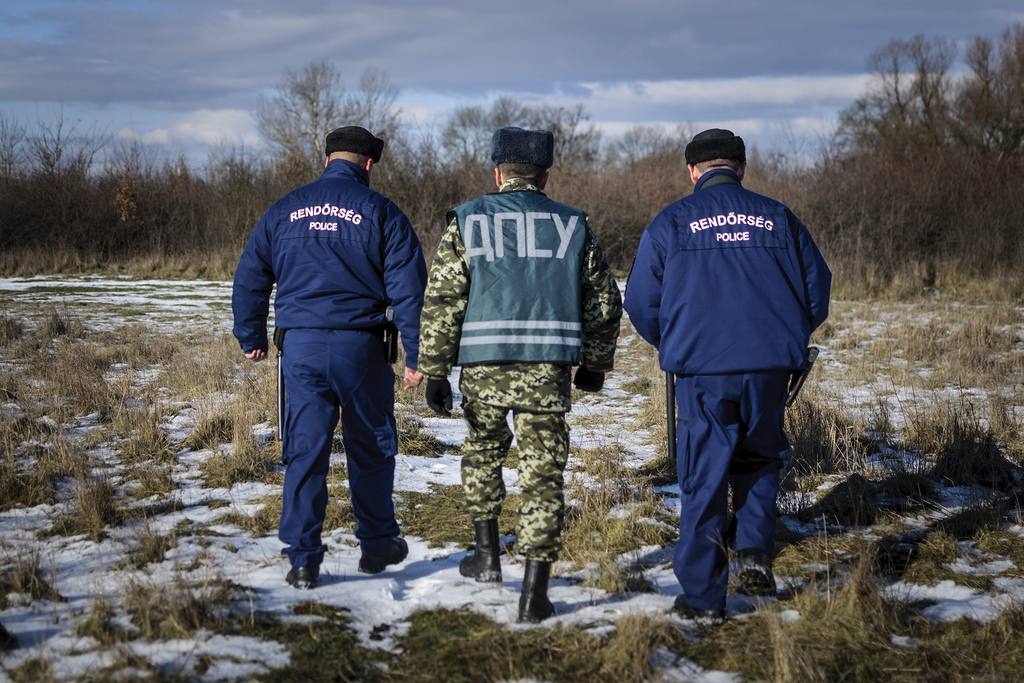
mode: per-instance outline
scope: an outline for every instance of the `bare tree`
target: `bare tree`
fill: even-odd
[[[285,159],[305,159],[314,170],[323,155],[322,146],[326,134],[338,124],[341,110],[341,99],[344,89],[337,69],[327,59],[305,65],[298,71],[288,70],[279,84],[277,94],[270,98],[260,97],[254,115],[259,132],[278,154]]]
[[[572,107],[538,106],[525,105],[515,97],[504,96],[495,101],[486,112],[481,106],[458,107],[448,121],[441,135],[441,144],[448,159],[461,162],[484,162],[489,158],[491,137],[496,129],[505,126],[516,126],[525,128],[550,130],[554,135],[554,163],[560,166],[576,166],[596,159],[600,139],[599,134],[594,127],[583,128],[582,123],[587,117],[582,103]]]
[[[942,143],[948,130],[948,111],[950,84],[948,72],[956,57],[955,43],[945,38],[926,39],[921,34],[910,41],[896,40],[870,56],[869,65],[876,75],[873,91],[859,99],[840,115],[840,135],[861,149],[880,144],[890,145],[896,151],[925,140],[931,143]]]
[[[401,111],[394,106],[399,92],[398,87],[390,81],[387,73],[375,67],[367,67],[360,78],[360,88],[358,92],[348,94],[344,99],[341,117],[343,122],[349,122],[365,127],[377,136],[386,139],[394,136],[398,133]]]
[[[631,165],[643,159],[664,155],[675,155],[681,158],[686,145],[692,135],[688,126],[679,123],[671,133],[667,131],[661,126],[638,124],[628,129],[621,138],[609,145],[608,154],[611,161],[620,161]]]
[[[109,136],[92,128],[84,132],[78,130],[77,124],[67,125],[62,109],[58,109],[50,123],[42,120],[37,121],[34,132],[26,137],[27,156],[48,179],[63,177],[85,178],[92,166],[97,154],[109,141]]]
[[[20,171],[24,158],[23,144],[26,137],[26,132],[24,126],[16,121],[8,118],[5,114],[0,113],[0,175],[5,180],[13,180]]]
[[[970,148],[1002,155],[1024,152],[1024,25],[1018,23],[1003,32],[997,50],[991,38],[975,37],[967,47],[965,59],[971,73],[960,84],[954,102],[955,132],[957,139]]]
[[[360,80],[360,88],[357,92],[347,93],[337,68],[327,59],[305,65],[298,71],[288,70],[273,97],[259,99],[254,114],[259,132],[285,162],[294,163],[300,159],[313,173],[323,166],[323,142],[328,132],[341,125],[360,125],[379,135],[390,136],[398,130],[399,112],[394,105],[399,89],[390,82],[386,73],[374,67],[366,68]]]
[[[498,128],[505,126],[529,127],[529,111],[520,100],[509,96],[502,96],[492,104],[489,111],[480,106],[459,107],[454,110],[441,134],[441,144],[448,158],[458,162],[486,162],[490,156],[490,144],[493,133]]]
[[[529,127],[550,130],[554,135],[554,164],[563,170],[582,170],[590,167],[598,158],[600,142],[600,133],[594,126],[584,127],[583,122],[589,118],[582,103],[569,107],[542,106],[529,111]]]

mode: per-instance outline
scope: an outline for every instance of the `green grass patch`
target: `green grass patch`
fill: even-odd
[[[398,452],[408,455],[427,457],[437,457],[445,453],[462,455],[462,447],[455,445],[447,444],[425,431],[421,422],[414,417],[406,416],[399,416],[397,420],[398,426]]]
[[[231,512],[217,518],[218,523],[232,524],[248,531],[255,537],[262,536],[277,530],[279,525],[282,505],[282,494],[275,494],[261,498],[254,502],[263,505],[252,515],[247,515],[237,512]],[[347,489],[341,486],[329,487],[330,497],[327,507],[323,529],[324,534],[339,528],[354,528],[355,522]]]
[[[465,511],[465,496],[462,486],[456,485],[448,486],[430,483],[431,493],[410,492],[404,491],[397,494],[400,499],[396,506],[396,513],[405,534],[420,537],[427,541],[430,547],[440,547],[452,542],[466,548],[474,539],[473,525]],[[519,499],[518,494],[507,494],[498,520],[500,533],[512,535],[515,531]]]
[[[270,683],[308,683],[322,681],[381,681],[386,674],[378,665],[390,661],[391,655],[363,647],[351,626],[351,620],[344,609],[316,603],[299,603],[292,608],[296,615],[314,617],[303,623],[288,623],[263,613],[236,621],[234,632],[268,641],[283,643],[290,650],[291,665],[255,676],[254,680]]]
[[[210,456],[199,466],[204,478],[204,486],[208,488],[229,488],[237,483],[260,482],[270,484],[283,484],[283,470],[279,448],[279,444],[261,444],[253,438],[237,442],[231,450],[218,452]]]
[[[557,626],[516,632],[469,610],[422,610],[411,615],[408,633],[397,638],[403,651],[377,680],[417,683],[533,680],[559,682],[636,682],[654,680],[655,674],[651,664],[651,655],[660,647],[684,647],[685,636],[676,626],[655,617],[627,617],[616,622],[616,628],[604,639],[591,636],[579,628]]]

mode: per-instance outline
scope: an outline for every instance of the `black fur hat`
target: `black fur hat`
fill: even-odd
[[[550,131],[542,130],[531,131],[516,127],[507,126],[497,129],[492,137],[491,150],[491,159],[495,166],[505,163],[513,163],[530,164],[544,168],[550,168],[553,162],[553,135]]]
[[[738,136],[734,135],[732,131],[721,129],[709,129],[695,135],[685,149],[685,160],[688,165],[695,165],[702,162],[718,159],[732,159],[742,163],[746,161],[744,141]]]
[[[335,152],[349,152],[372,158],[374,163],[379,163],[384,145],[384,140],[374,137],[367,129],[357,126],[345,126],[332,131],[326,136],[325,145],[325,151],[326,157]]]

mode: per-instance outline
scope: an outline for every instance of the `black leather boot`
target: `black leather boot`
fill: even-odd
[[[474,578],[478,582],[501,582],[500,551],[500,540],[497,519],[474,522],[476,550],[471,554],[467,554],[460,562],[459,569],[462,576]]]
[[[738,551],[739,571],[737,592],[750,596],[759,596],[764,597],[776,595],[776,584],[772,570],[771,557],[761,549],[749,548]]]
[[[527,559],[519,606],[518,622],[537,623],[555,614],[555,610],[547,595],[548,582],[550,574],[551,563]]]

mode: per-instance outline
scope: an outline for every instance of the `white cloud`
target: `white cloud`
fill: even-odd
[[[846,76],[753,78],[647,81],[605,84],[581,84],[592,92],[587,101],[596,106],[605,101],[620,106],[633,104],[686,106],[716,104],[735,106],[762,104],[785,105],[800,105],[850,102],[865,91],[871,77],[863,74]]]
[[[237,109],[209,110],[204,109],[162,122],[152,129],[141,131],[130,129],[120,129],[116,135],[123,137],[136,137],[146,144],[171,145],[186,147],[201,145],[241,144],[252,147],[262,146],[262,141],[257,131],[255,123],[249,111]]]

